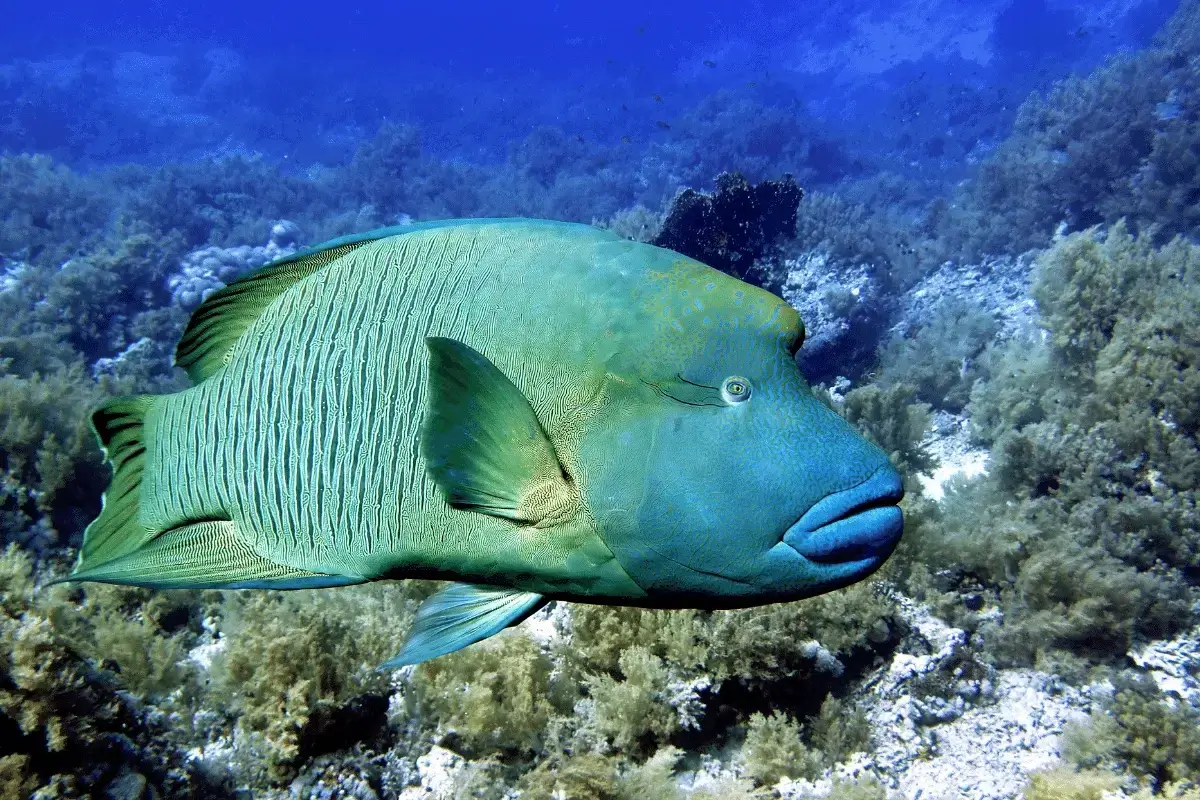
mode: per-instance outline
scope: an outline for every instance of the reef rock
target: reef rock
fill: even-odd
[[[870,266],[861,264],[851,265],[840,264],[821,249],[807,250],[796,258],[786,260],[775,271],[785,276],[781,290],[783,296],[799,313],[805,324],[806,340],[801,354],[807,359],[826,357],[833,351],[859,350],[863,353],[873,353],[878,346],[879,331],[886,327],[890,306]]]
[[[946,625],[925,608],[904,597],[896,598],[910,630],[890,662],[868,677],[856,693],[859,707],[866,712],[873,728],[874,752],[833,768],[821,782],[789,781],[777,788],[785,799],[826,795],[833,780],[873,777],[907,800],[935,797],[947,800],[1009,800],[1020,797],[1031,772],[1059,764],[1060,737],[1068,721],[1083,722],[1110,692],[1107,684],[1073,688],[1054,675],[1031,669],[994,670],[976,658],[971,640],[963,630]]]
[[[964,265],[949,261],[925,277],[904,295],[900,302],[898,320],[891,331],[903,334],[928,322],[939,305],[950,299],[966,302],[989,313],[999,323],[999,338],[1008,338],[1020,331],[1032,328],[1037,315],[1036,305],[1030,294],[1033,252],[1022,256],[990,258],[978,264]]]
[[[193,310],[213,293],[244,273],[275,260],[292,254],[297,251],[298,228],[294,223],[284,220],[273,224],[267,245],[259,246],[243,245],[225,248],[210,246],[191,252],[184,257],[179,271],[167,280],[174,304],[187,311]]]
[[[1174,639],[1153,642],[1131,651],[1128,656],[1138,667],[1147,671],[1164,695],[1171,696],[1188,703],[1195,708],[1200,709],[1200,625]]]
[[[791,175],[753,185],[738,173],[723,173],[716,178],[716,190],[711,196],[688,188],[679,193],[672,202],[653,244],[677,251],[739,278],[746,278],[755,261],[761,258],[772,245],[782,238],[794,236],[797,222],[797,209],[804,193]]]

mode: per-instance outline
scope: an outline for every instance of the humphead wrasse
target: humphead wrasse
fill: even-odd
[[[175,356],[195,385],[176,394],[112,399],[93,412],[93,425],[114,474],[70,578],[160,588],[318,588],[416,576],[456,582],[424,602],[404,648],[386,667],[419,662],[467,646],[525,618],[551,599],[664,608],[732,608],[800,599],[859,581],[880,566],[900,540],[902,483],[886,456],[813,395],[793,358],[805,334],[797,312],[779,298],[683,256],[586,226],[529,220],[476,220],[416,225],[341,239],[268,265],[215,293],[193,314]]]

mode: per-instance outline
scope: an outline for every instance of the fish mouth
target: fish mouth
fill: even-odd
[[[811,561],[827,564],[887,559],[898,543],[903,529],[903,517],[898,505],[904,493],[900,475],[889,465],[884,465],[862,483],[824,498],[815,504],[784,533],[783,541],[803,557]]]

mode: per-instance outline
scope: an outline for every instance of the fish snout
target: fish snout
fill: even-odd
[[[890,464],[885,464],[859,485],[827,496],[815,504],[784,533],[783,541],[803,557],[814,562],[829,564],[863,561],[882,563],[897,545],[902,534],[903,520],[898,504],[904,493],[901,477]]]

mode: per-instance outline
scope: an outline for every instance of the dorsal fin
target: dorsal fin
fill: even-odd
[[[323,268],[336,259],[370,242],[413,230],[415,225],[391,227],[339,238],[273,262],[240,278],[214,293],[195,310],[176,349],[175,364],[186,371],[193,383],[199,383],[213,374],[226,363],[234,344],[275,298],[289,287]]]

